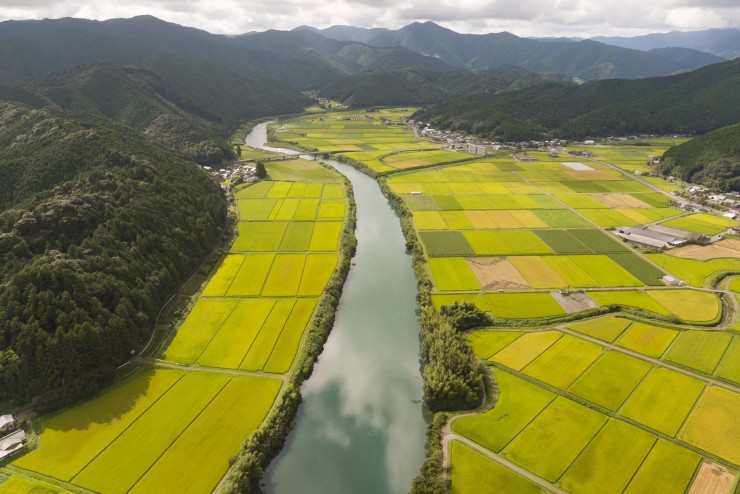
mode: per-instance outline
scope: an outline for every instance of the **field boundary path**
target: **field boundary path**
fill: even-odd
[[[162,368],[182,370],[190,372],[196,372],[220,374],[230,375],[235,377],[242,376],[260,377],[269,378],[280,379],[286,384],[288,380],[285,375],[281,374],[253,371],[249,371],[238,369],[231,369],[215,367],[197,366],[182,364],[156,359],[151,359],[141,358],[138,363],[158,368]]]
[[[450,434],[443,437],[443,450],[447,451],[449,447],[449,443],[454,440],[463,444],[492,460],[509,470],[513,472],[550,492],[561,494],[568,494],[567,491],[562,490],[517,464],[503,458],[489,450],[483,447],[471,440],[451,432]]]

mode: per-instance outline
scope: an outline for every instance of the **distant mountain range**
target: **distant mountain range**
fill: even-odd
[[[647,51],[662,48],[688,48],[716,55],[728,59],[733,59],[740,56],[740,29],[710,29],[702,31],[657,33],[633,37],[596,37],[591,39],[596,41],[615,46]]]
[[[366,71],[434,71],[480,72],[506,66],[515,66],[537,73],[560,74],[581,80],[613,78],[638,78],[671,74],[696,68],[723,60],[691,48],[645,51],[609,45],[590,40],[520,38],[507,32],[481,35],[460,34],[430,22],[411,24],[399,30],[367,29],[348,26],[336,26],[321,30],[303,26],[292,31],[269,31],[238,36],[220,36],[162,21],[148,15],[127,19],[96,21],[69,18],[37,21],[9,21],[0,23],[0,83],[26,83],[46,73],[78,64],[105,62],[122,65],[142,65],[149,58],[216,61],[249,70],[252,74],[300,90],[320,90],[344,78]],[[732,52],[731,42],[724,52]]]
[[[477,71],[508,65],[514,65],[536,72],[556,72],[585,80],[612,78],[636,78],[670,74],[726,60],[721,57],[713,57],[688,48],[680,52],[646,52],[640,49],[632,50],[590,40],[520,38],[507,32],[478,35],[457,33],[431,22],[420,23],[416,22],[397,30],[356,28],[348,26],[335,26],[321,30],[303,26],[293,31],[310,32],[328,38],[345,42],[360,42],[375,47],[393,48],[402,47],[419,54],[437,59],[454,68]]]

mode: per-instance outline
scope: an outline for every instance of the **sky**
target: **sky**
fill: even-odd
[[[78,0],[0,0],[0,20],[76,17],[100,20],[150,14],[165,20],[219,34],[235,34],[272,29],[288,30],[304,24],[323,29],[332,25],[348,25],[396,29],[416,21],[432,21],[461,33],[483,33],[508,31],[521,36],[558,36],[581,37],[606,36],[634,36],[653,32],[684,31],[712,28],[740,28],[740,0],[438,0],[433,2],[416,0],[206,0],[98,0],[94,2]]]

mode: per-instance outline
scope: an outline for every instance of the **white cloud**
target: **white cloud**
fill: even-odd
[[[212,0],[205,2],[194,0],[132,0],[122,3],[110,0],[99,0],[93,3],[80,0],[0,0],[0,20],[70,17],[84,17],[98,20],[147,14],[169,21],[221,34],[235,34],[254,30],[291,29],[299,25],[310,25],[321,28],[336,24],[346,24],[367,27],[399,28],[411,22],[431,20],[458,31],[477,33],[507,31],[524,36],[565,36],[634,35],[661,31],[699,29],[718,27],[740,27],[740,7],[737,0],[604,0],[597,2],[590,0],[442,0],[435,2],[411,0],[337,0],[328,3],[311,0],[283,0],[279,3],[253,0]]]

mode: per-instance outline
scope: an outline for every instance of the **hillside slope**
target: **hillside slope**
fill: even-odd
[[[515,66],[504,66],[477,73],[458,70],[436,71],[406,69],[393,71],[381,69],[366,71],[340,79],[324,87],[320,92],[324,96],[354,107],[363,107],[387,105],[419,105],[439,103],[471,94],[490,94],[521,89],[548,81],[559,81],[570,82],[568,77],[557,74],[538,74]]]
[[[635,80],[615,80],[597,81],[579,86],[559,84],[550,84],[528,88],[517,92],[468,97],[420,111],[415,118],[430,122],[435,127],[459,130],[505,140],[536,139],[549,135],[567,138],[582,138],[586,136],[626,135],[636,133],[679,133],[702,134],[737,122],[740,114],[740,59],[702,68],[692,72],[673,76]]]
[[[670,149],[664,154],[664,161],[659,166],[659,170],[662,174],[677,176],[684,180],[702,184],[715,189],[740,191],[740,123],[724,127]]]
[[[0,326],[3,330],[0,345],[0,398],[20,402],[39,396],[36,409],[51,409],[89,394],[112,381],[115,369],[148,338],[152,323],[163,302],[215,245],[225,221],[225,198],[219,187],[196,165],[183,159],[180,155],[112,127],[80,121],[55,108],[29,109],[22,102],[0,101],[0,248]]]

